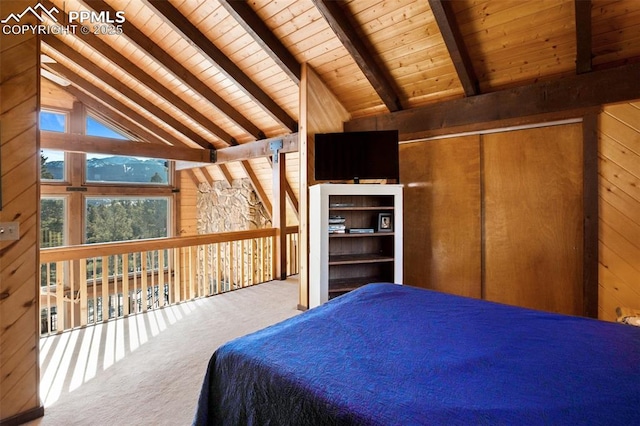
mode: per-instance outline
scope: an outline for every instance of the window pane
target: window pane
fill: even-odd
[[[130,138],[118,132],[114,129],[90,116],[87,116],[86,121],[86,134],[91,136],[95,136],[126,140]]]
[[[65,168],[64,153],[63,151],[45,150],[41,150],[41,178],[45,180],[50,180],[63,181],[65,178]]]
[[[168,184],[168,172],[167,161],[163,159],[152,159],[137,157],[115,156],[96,154],[87,154],[87,161],[86,174],[88,182],[130,183],[147,184]]]
[[[41,227],[40,244],[41,248],[55,247],[64,245],[64,222],[65,198],[41,198]]]
[[[39,115],[40,125],[40,129],[42,130],[60,132],[66,132],[66,114],[62,113],[47,111],[41,111]]]
[[[95,243],[164,237],[168,237],[168,212],[169,202],[168,198],[105,198],[89,197],[86,203],[86,233],[85,237],[87,243]]]

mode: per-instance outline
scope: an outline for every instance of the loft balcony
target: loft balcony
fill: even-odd
[[[267,228],[258,230],[231,232],[184,237],[73,246],[44,249],[40,252],[41,271],[40,290],[41,336],[47,336],[159,309],[273,280],[275,268],[276,228]],[[288,227],[286,231],[286,276],[298,274],[298,227]]]

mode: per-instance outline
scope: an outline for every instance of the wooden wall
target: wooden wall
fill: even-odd
[[[0,35],[0,53],[2,60],[0,71],[0,144],[2,207],[0,214],[0,222],[18,221],[20,230],[20,238],[16,241],[5,241],[0,243],[0,423],[15,424],[43,415],[38,392],[39,382],[38,352],[40,314],[37,307],[39,259],[38,229],[39,225],[39,152],[37,124],[37,114],[39,106],[39,43],[37,37],[30,34],[22,35]],[[34,2],[15,2],[3,0],[0,4],[0,17],[4,18],[11,13],[19,13]],[[22,18],[21,24],[38,24],[31,14]]]
[[[299,244],[300,255],[299,276],[300,287],[299,298],[299,308],[305,308],[309,307],[308,296],[308,256],[309,252],[308,239],[308,186],[315,184],[314,178],[313,162],[314,142],[313,137],[314,133],[343,131],[343,123],[350,118],[348,112],[339,102],[333,93],[329,90],[316,73],[308,64],[303,64],[300,86],[299,151],[299,170],[300,174],[299,183],[299,231],[300,235]]]
[[[442,139],[400,145],[401,181],[405,186],[405,283],[446,292],[546,310],[574,314],[582,314],[582,124],[569,124],[560,126]]]
[[[635,102],[606,106],[599,117],[599,275],[599,318],[607,320],[615,320],[615,310],[619,305],[640,310],[640,102]]]

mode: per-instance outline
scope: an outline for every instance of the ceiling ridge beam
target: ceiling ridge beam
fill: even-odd
[[[209,102],[236,124],[258,140],[264,137],[264,132],[255,125],[202,81],[176,60],[170,56],[162,49],[129,21],[124,21],[121,25],[124,35],[141,50],[151,57],[178,79]],[[116,12],[112,7],[102,0],[82,0],[90,9],[107,12],[114,17]],[[232,141],[231,145],[238,142]]]
[[[273,33],[251,7],[248,2],[241,1],[219,0],[219,2],[227,11],[242,27],[259,44],[290,78],[296,85],[300,85],[301,73],[301,65],[291,53],[277,37]]]
[[[107,105],[119,113],[135,121],[141,126],[145,128],[171,144],[186,146],[186,144],[167,131],[161,128],[145,117],[123,103],[117,100],[103,90],[94,85],[73,71],[61,64],[58,63],[54,64],[41,64],[44,68],[61,75],[73,84],[64,88],[75,96],[74,90],[70,90],[72,87],[85,92],[89,94],[94,98]]]
[[[452,60],[459,79],[463,87],[466,96],[474,96],[480,93],[478,79],[475,72],[462,35],[456,20],[456,17],[450,0],[429,0],[429,3],[439,29]]]
[[[375,55],[360,37],[356,31],[355,27],[351,22],[347,13],[345,12],[337,1],[325,0],[312,0],[313,3],[352,57],[388,109],[392,112],[403,110],[400,98],[399,91],[395,87],[395,82],[388,78],[389,72],[385,70],[373,59]]]
[[[169,2],[165,0],[143,0],[170,24],[176,31],[188,40],[225,75],[266,112],[274,119],[291,131],[297,131],[298,123],[232,61],[192,23],[176,8]]]
[[[410,140],[450,132],[455,132],[457,128],[474,125],[493,126],[498,123],[529,116],[554,115],[561,113],[597,108],[602,105],[633,100],[640,98],[640,87],[637,83],[637,77],[640,73],[640,62],[603,70],[570,76],[470,97],[445,101],[404,111],[354,119],[344,123],[345,131],[399,129],[401,140]]]
[[[139,106],[163,121],[167,124],[193,141],[203,148],[209,148],[214,145],[209,141],[179,120],[167,112],[162,109],[155,103],[141,95],[101,68],[97,66],[60,40],[52,36],[44,43],[52,49],[73,62],[80,67],[86,70],[91,69],[91,73],[96,77],[116,91],[120,93]]]

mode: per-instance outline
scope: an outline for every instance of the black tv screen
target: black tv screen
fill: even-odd
[[[399,181],[399,165],[398,134],[397,130],[370,131],[335,133],[319,133],[315,135],[315,180],[320,181],[342,181],[366,179],[385,179]]]

